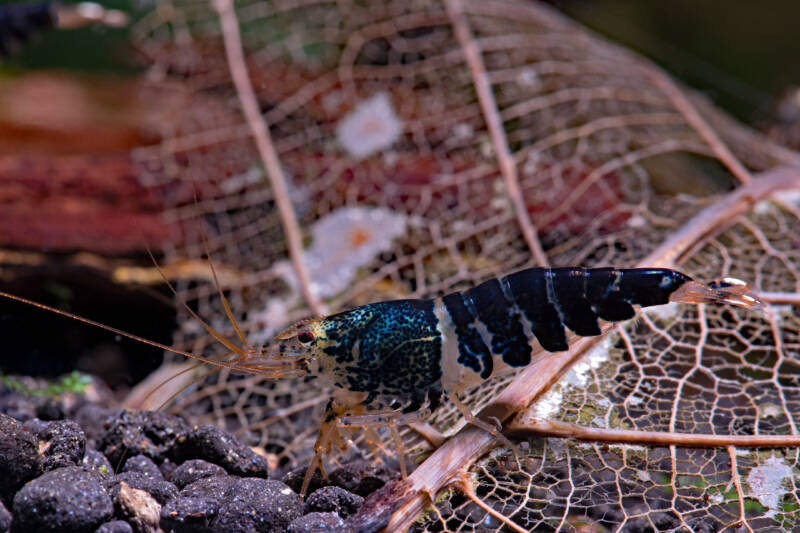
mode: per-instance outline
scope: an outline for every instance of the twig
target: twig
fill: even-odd
[[[549,266],[549,262],[537,235],[537,231],[530,219],[519,185],[516,166],[510,150],[498,109],[478,46],[472,34],[465,16],[461,0],[445,0],[445,6],[459,44],[467,62],[482,111],[494,148],[500,170],[505,182],[509,197],[513,203],[516,216],[524,238],[538,266]]]
[[[763,301],[771,304],[784,305],[800,305],[800,293],[796,292],[757,292],[756,296]]]
[[[297,218],[289,196],[283,171],[272,142],[267,124],[260,112],[256,96],[250,81],[243,51],[238,19],[234,10],[232,0],[214,0],[214,5],[219,15],[228,65],[232,79],[236,88],[237,94],[263,164],[269,178],[279,212],[288,247],[289,254],[303,297],[314,314],[323,315],[325,311],[319,299],[311,290],[311,280],[304,262],[301,234]]]
[[[504,428],[503,433],[509,436],[518,436],[523,438],[533,435],[544,435],[550,437],[559,437],[598,442],[608,442],[621,444],[652,445],[660,446],[675,445],[686,447],[701,447],[705,448],[734,446],[741,447],[789,447],[800,446],[800,435],[727,435],[628,430],[593,427],[587,427],[555,420],[533,418],[524,420],[515,419]]]

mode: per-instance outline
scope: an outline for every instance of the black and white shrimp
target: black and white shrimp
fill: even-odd
[[[155,343],[70,313],[2,292],[2,296],[65,315],[215,366],[276,379],[315,374],[332,382],[334,394],[328,403],[315,445],[315,456],[307,471],[301,492],[305,493],[315,469],[322,469],[322,457],[335,444],[343,445],[337,428],[352,426],[388,425],[401,451],[402,447],[395,426],[418,419],[439,406],[444,396],[453,403],[469,422],[504,439],[495,426],[473,416],[469,408],[458,399],[461,391],[503,372],[528,365],[539,351],[555,352],[568,350],[568,331],[579,336],[601,335],[600,320],[615,322],[634,318],[634,306],[647,307],[671,302],[728,304],[740,307],[762,309],[766,305],[750,292],[746,283],[729,277],[703,284],[678,271],[660,268],[619,269],[611,268],[530,268],[434,299],[401,299],[368,304],[329,316],[301,321],[277,335],[278,344],[266,349],[249,346],[234,320],[224,296],[220,291],[228,315],[244,347],[237,346],[204,323],[208,331],[229,349],[230,358],[210,359]],[[400,467],[405,475],[405,465],[401,457]]]
[[[600,319],[613,322],[634,318],[636,305],[646,307],[671,303],[718,303],[758,309],[765,305],[750,293],[746,284],[731,277],[703,284],[678,271],[658,268],[621,269],[609,268],[529,268],[440,298],[395,300],[369,304],[326,317],[303,321],[277,335],[285,342],[278,351],[296,364],[327,377],[335,388],[318,436],[315,458],[306,477],[306,485],[314,469],[321,464],[321,455],[329,450],[337,425],[395,424],[412,419],[418,413],[436,409],[444,396],[454,403],[470,423],[496,433],[496,428],[476,418],[457,396],[467,388],[500,373],[530,364],[537,344],[548,353],[568,350],[567,330],[578,336],[601,335]]]

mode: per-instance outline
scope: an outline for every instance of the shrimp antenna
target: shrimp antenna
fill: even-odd
[[[211,257],[210,250],[207,237],[205,232],[201,232],[206,255],[218,293],[219,293],[226,315],[235,331],[239,339],[247,351],[252,349],[233,314],[233,313],[219,281],[213,261]],[[195,190],[195,199],[197,199],[196,194]]]
[[[116,334],[160,349],[214,366],[227,368],[234,371],[255,374],[260,374],[263,372],[257,372],[258,366],[236,365],[223,361],[219,361],[194,354],[154,341],[129,333],[117,328],[103,324],[97,321],[86,318],[70,312],[2,291],[0,291],[0,296],[66,317],[109,331]],[[279,361],[270,361],[276,365]],[[281,370],[277,366],[273,370]],[[289,367],[293,365],[281,365]]]
[[[154,264],[162,279],[176,298],[190,314],[194,318],[204,327],[204,329],[226,347],[236,354],[244,356],[247,352],[226,338],[206,322],[180,297],[172,284],[167,278],[163,271],[157,263],[153,254],[148,245],[147,252]]]

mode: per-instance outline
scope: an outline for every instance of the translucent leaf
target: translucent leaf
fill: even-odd
[[[683,89],[658,68],[535,3],[518,1],[372,2],[237,2],[234,10],[242,47],[220,25],[220,14],[205,2],[179,0],[153,10],[137,27],[137,45],[152,61],[153,97],[178,91],[187,102],[176,115],[153,122],[162,143],[135,152],[144,182],[194,181],[201,199],[195,203],[177,188],[169,218],[183,223],[184,232],[167,261],[195,260],[205,255],[201,235],[206,234],[227,295],[247,334],[260,343],[293,321],[313,314],[305,294],[322,295],[325,310],[334,311],[382,299],[437,296],[504,273],[546,263],[553,266],[674,266],[701,280],[730,276],[750,281],[773,304],[767,313],[719,307],[669,306],[546,360],[547,387],[530,381],[532,372],[485,384],[468,395],[476,412],[503,391],[529,390],[512,409],[518,429],[537,416],[589,428],[714,435],[797,435],[800,230],[798,155],[770,143]],[[474,444],[476,453],[458,466],[441,463],[442,480],[422,479],[430,462],[442,460],[416,432],[406,432],[410,453],[424,461],[411,480],[436,494],[436,504],[420,515],[427,502],[417,493],[398,497],[394,522],[416,531],[585,528],[677,530],[793,528],[800,504],[793,480],[798,471],[796,449],[605,443],[536,436],[521,438],[519,464],[508,452],[476,440],[453,408],[445,405],[428,420],[457,448]],[[179,399],[174,409],[240,431],[292,467],[308,459],[324,395],[314,380],[277,382],[223,372],[208,378]],[[275,179],[284,180],[308,260],[335,241],[339,260],[350,260],[346,279],[326,279],[313,265],[307,294],[289,256],[291,225],[276,209]],[[253,126],[242,113],[243,93],[232,84],[230,74],[245,67],[281,167],[277,177],[253,142]],[[215,286],[192,277],[177,281],[179,295],[215,326],[230,333]],[[177,344],[201,352],[215,349],[188,315],[176,335]],[[404,230],[384,237],[375,221],[345,215],[354,212],[381,212],[385,220],[403,220]],[[243,64],[230,59],[236,47],[245,54]]]

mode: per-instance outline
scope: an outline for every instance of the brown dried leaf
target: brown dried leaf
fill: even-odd
[[[137,45],[153,59],[152,76],[181,77],[203,103],[161,125],[162,144],[133,153],[145,181],[196,180],[203,201],[167,212],[172,221],[202,220],[215,263],[230,270],[254,274],[225,281],[225,291],[252,342],[264,342],[289,322],[310,315],[308,293],[320,298],[331,311],[379,299],[434,296],[507,272],[538,264],[624,267],[642,264],[677,266],[700,279],[733,276],[751,281],[774,302],[769,315],[721,308],[667,307],[598,339],[580,340],[569,352],[544,358],[506,383],[490,382],[472,393],[474,410],[484,406],[501,418],[545,417],[588,427],[728,435],[797,435],[798,265],[800,173],[794,168],[755,174],[800,162],[797,154],[775,146],[684,91],[654,66],[533,2],[449,1],[443,2],[238,2],[234,8],[243,40],[244,62],[227,62],[236,39],[221,33],[218,14],[205,4],[179,0],[153,12],[139,25]],[[531,436],[517,466],[504,450],[485,455],[495,443],[475,428],[465,428],[455,410],[443,407],[430,422],[452,439],[418,467],[390,527],[427,531],[455,530],[631,528],[716,530],[728,526],[790,528],[797,524],[800,501],[790,481],[798,469],[796,448],[756,449],[583,443]],[[176,409],[245,432],[289,467],[308,458],[322,396],[314,382],[272,382],[221,373],[179,399]],[[286,217],[279,217],[264,167],[240,108],[242,88],[235,89],[229,74],[246,68],[280,163],[306,248],[303,255],[312,283],[299,285],[289,260]],[[182,282],[178,292],[217,328],[227,329],[214,285]],[[197,323],[186,316],[175,342],[193,350],[212,349]],[[177,259],[196,258],[204,254],[197,226],[186,225],[185,245],[168,252]],[[416,453],[431,454],[430,445],[407,436]],[[413,523],[428,502],[425,490],[437,501],[421,521]]]

